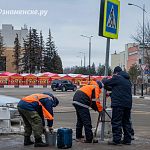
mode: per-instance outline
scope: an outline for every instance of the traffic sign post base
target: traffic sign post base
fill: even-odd
[[[144,84],[142,82],[141,87],[141,94],[140,98],[144,98],[144,93],[143,95],[144,88]]]

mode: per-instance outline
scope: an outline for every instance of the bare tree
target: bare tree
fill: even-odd
[[[144,45],[144,50],[145,48],[144,53],[144,62],[149,65],[148,66],[150,69],[150,22],[147,22],[145,26],[144,27],[145,32],[144,33],[145,37],[144,35],[144,42],[145,40]],[[143,45],[143,26],[141,25],[139,25],[137,30],[136,34],[131,36],[131,37],[133,40],[141,45]]]

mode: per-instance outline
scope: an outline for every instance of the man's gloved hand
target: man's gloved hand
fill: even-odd
[[[106,93],[106,98],[107,98],[111,95],[109,93]]]
[[[49,127],[49,132],[51,133],[55,132],[54,131],[53,127]]]
[[[108,81],[108,77],[104,77],[101,81],[103,84],[107,79]]]

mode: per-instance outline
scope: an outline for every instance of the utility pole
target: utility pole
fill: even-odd
[[[84,58],[83,57],[84,63],[84,69],[86,65],[85,64],[85,60],[86,60],[85,56],[85,52],[81,52],[79,53],[83,54]]]
[[[81,35],[81,36],[89,39],[89,80],[90,82],[90,77],[91,65],[91,38],[94,36],[89,36]]]
[[[141,67],[141,74],[142,78],[141,91],[141,97],[143,97],[144,83],[144,68],[143,70],[142,65],[144,65],[144,56],[145,42],[145,12],[146,12],[145,8],[145,4],[143,4],[143,8],[138,5],[130,3],[128,3],[128,5],[133,6],[140,8],[143,12],[143,34],[142,47],[143,45],[142,52]]]

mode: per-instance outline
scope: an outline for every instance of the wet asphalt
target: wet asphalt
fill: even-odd
[[[133,141],[131,146],[124,145],[120,146],[111,146],[107,145],[107,139],[104,140],[106,141],[101,141],[100,140],[98,144],[85,144],[73,141],[73,147],[70,149],[81,150],[100,150],[98,149],[105,150],[120,150],[118,149],[127,150],[149,150],[150,148],[150,99],[143,99],[135,98],[133,101],[132,117],[133,125],[135,132],[135,140]],[[0,95],[5,95],[20,98],[29,94],[35,93],[39,93],[47,91],[49,91],[53,93],[60,101],[59,105],[54,111],[55,118],[54,123],[54,128],[66,127],[70,128],[75,129],[76,119],[76,115],[73,107],[72,106],[72,98],[74,94],[74,92],[70,91],[66,92],[56,91],[58,92],[53,92],[49,89],[45,88],[39,89],[40,88],[34,89],[36,88],[16,89],[2,89],[1,87],[0,91]],[[52,149],[58,149],[55,147],[39,148],[35,148],[32,146],[23,147],[23,136],[21,135],[14,134],[12,135],[0,135],[0,150],[9,150],[7,149],[13,150],[40,149],[47,150]],[[92,122],[93,128],[94,126],[95,128],[98,116],[97,112],[91,111]]]

